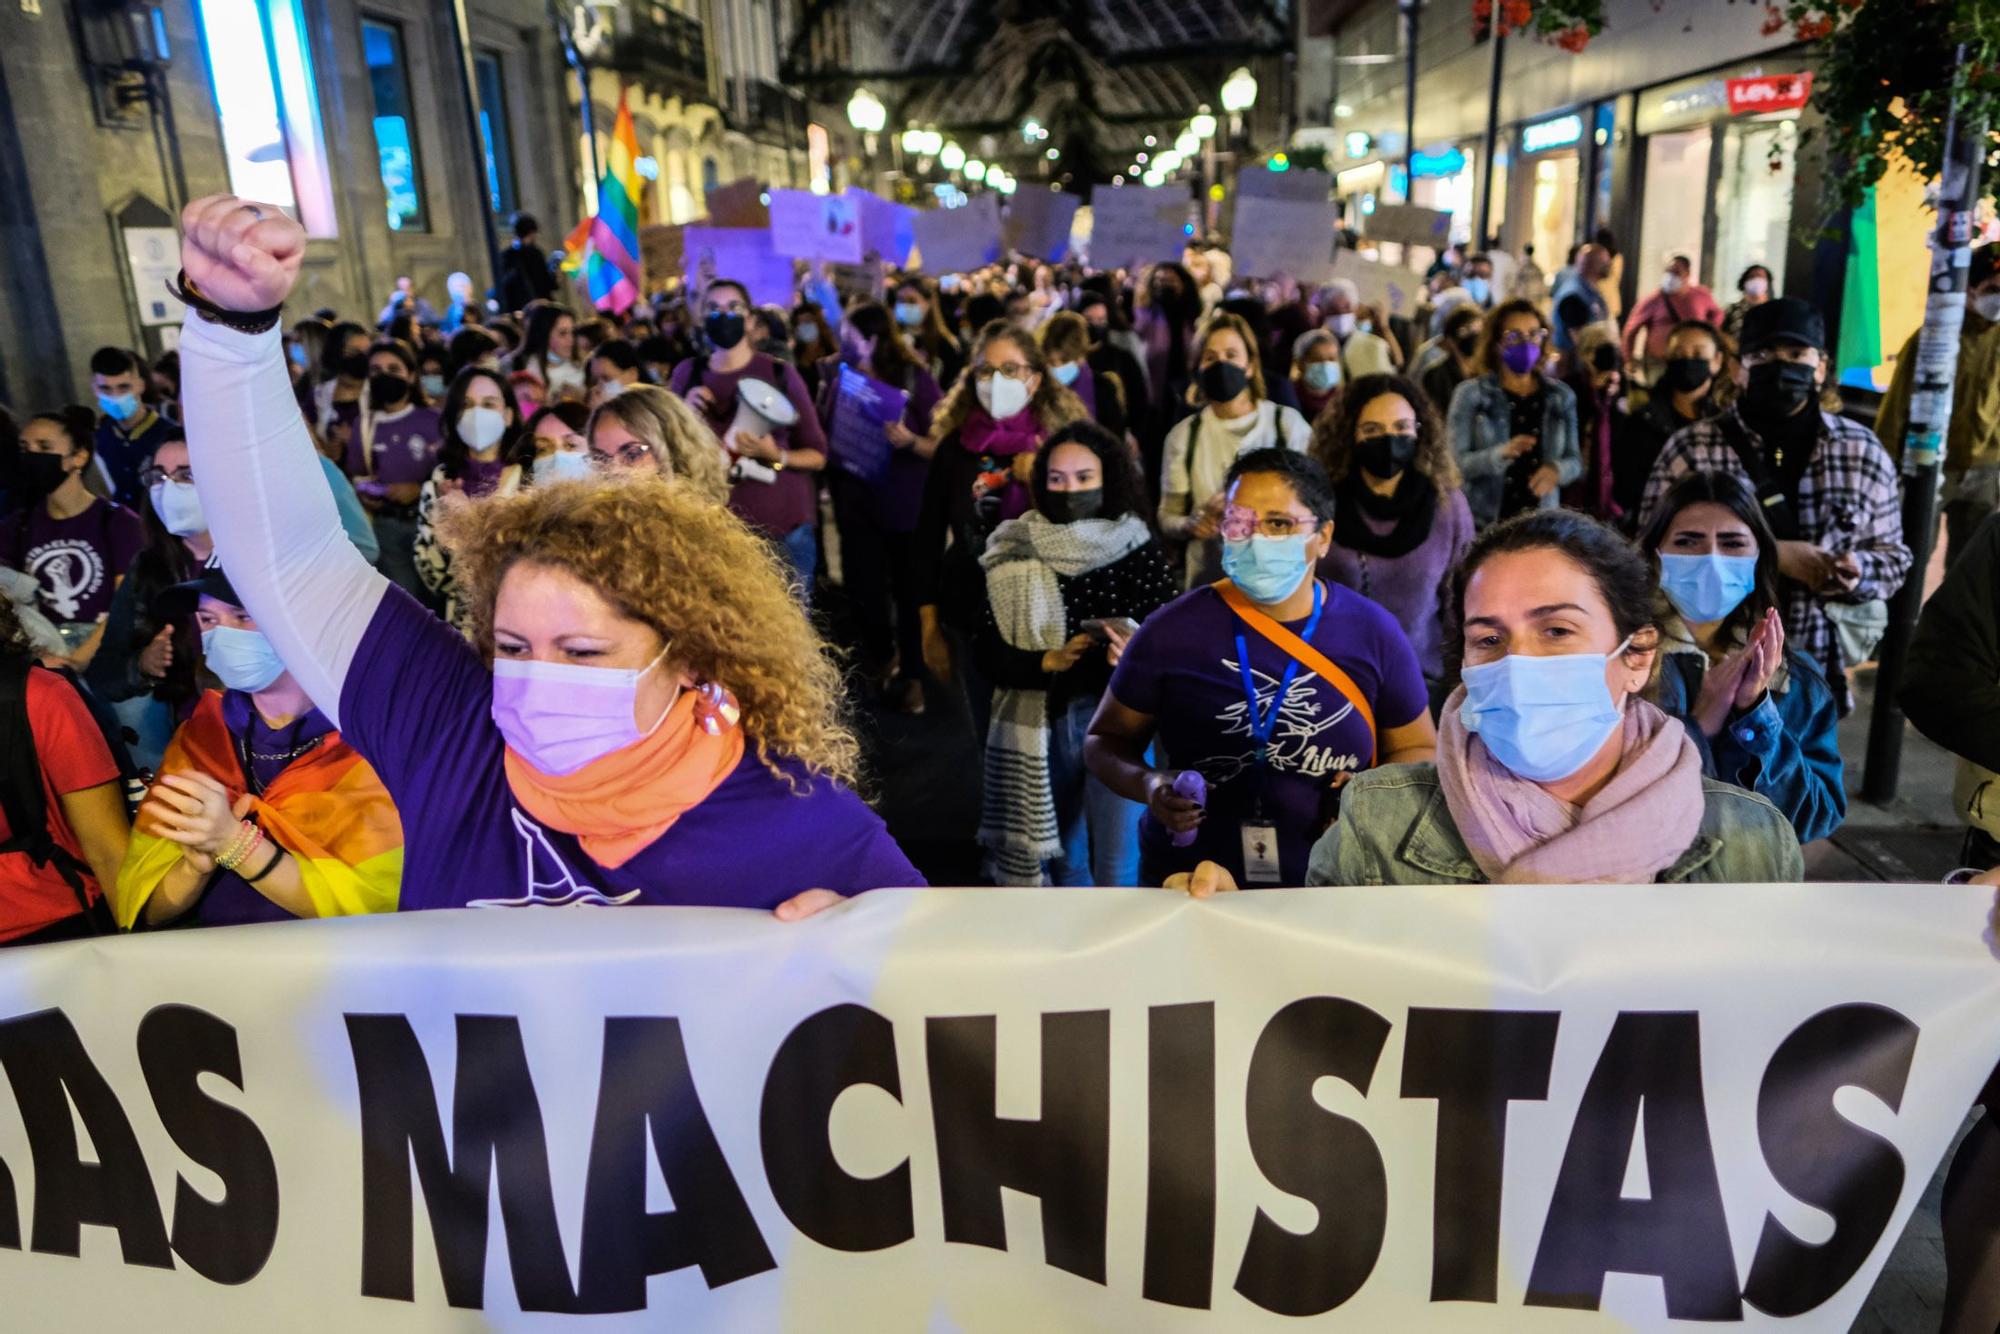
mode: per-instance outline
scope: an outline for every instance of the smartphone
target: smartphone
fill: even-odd
[[[1122,616],[1109,618],[1092,618],[1081,622],[1081,629],[1095,639],[1108,643],[1112,637],[1110,631],[1115,629],[1120,638],[1130,638],[1139,628],[1138,623],[1131,618]]]

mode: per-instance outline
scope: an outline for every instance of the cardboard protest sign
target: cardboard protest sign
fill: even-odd
[[[1422,292],[1422,276],[1409,270],[1367,259],[1349,249],[1341,249],[1334,255],[1333,272],[1335,277],[1352,280],[1359,290],[1361,302],[1374,305],[1388,315],[1408,315],[1414,311]]]
[[[1365,216],[1365,233],[1371,240],[1442,249],[1448,244],[1452,214],[1415,205],[1378,203],[1374,211]]]
[[[1089,247],[1090,263],[1100,268],[1130,268],[1153,263],[1181,259],[1187,242],[1190,217],[1190,193],[1184,185],[1096,187],[1092,195],[1092,232]]]
[[[828,434],[833,457],[841,467],[865,481],[878,481],[886,473],[894,449],[886,434],[886,425],[901,419],[908,397],[907,393],[844,364],[840,366],[834,411]]]
[[[910,208],[856,187],[849,187],[846,194],[855,200],[861,223],[863,257],[872,255],[899,267],[907,263],[914,237]]]
[[[1237,180],[1237,199],[1282,200],[1309,202],[1324,202],[1332,196],[1333,178],[1326,172],[1302,169],[1293,169],[1281,172],[1259,166],[1246,168],[1239,172]]]
[[[857,263],[863,258],[863,244],[858,201],[847,195],[819,195],[806,190],[771,190],[770,233],[775,252],[791,257]]]
[[[652,292],[664,287],[670,278],[679,277],[684,273],[684,227],[677,225],[655,224],[640,228],[641,258],[645,291]]]
[[[1007,202],[1002,233],[1002,246],[1007,250],[1051,262],[1063,260],[1069,254],[1072,225],[1082,200],[1080,195],[1032,187],[1017,191]]]
[[[974,270],[996,261],[1001,252],[999,215],[993,194],[979,194],[959,208],[919,210],[912,219],[917,259],[924,272],[934,275]]]
[[[775,304],[789,311],[793,300],[793,260],[773,250],[770,232],[756,229],[688,227],[684,232],[683,244],[686,282],[689,293],[698,298],[710,282],[719,277],[732,279],[746,285],[754,304]]]
[[[1338,207],[1325,195],[1326,174],[1313,172],[1276,173],[1260,168],[1241,172],[1229,248],[1236,275],[1267,278],[1283,275],[1305,283],[1322,283],[1333,275],[1333,257],[1338,235]],[[1258,191],[1283,191],[1263,195]]]
[[[746,177],[706,191],[707,222],[710,226],[722,228],[767,228],[770,222],[769,209],[762,201],[764,187],[757,179]]]

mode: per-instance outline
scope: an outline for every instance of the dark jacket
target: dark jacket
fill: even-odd
[[[200,693],[199,677],[201,641],[190,618],[174,625],[172,663],[164,677],[156,680],[140,674],[139,656],[166,623],[153,612],[154,599],[168,587],[194,577],[199,567],[176,540],[172,544],[177,560],[151,545],[139,552],[116,591],[107,612],[103,640],[84,673],[84,682],[104,701],[114,703],[149,694],[172,705],[191,703]]]
[[[1176,564],[1156,539],[1108,564],[1075,576],[1055,575],[1066,613],[1065,638],[1083,633],[1083,621],[1125,616],[1142,623],[1151,613],[1179,595]],[[976,661],[984,677],[998,687],[1046,690],[1050,717],[1072,698],[1102,696],[1112,672],[1105,651],[1094,647],[1071,669],[1053,677],[1042,670],[1042,652],[1017,648],[1003,639],[989,601],[974,645]]]
[[[1924,608],[1909,651],[1899,701],[1909,721],[1938,745],[1989,770],[2000,770],[2000,623],[2000,515],[1985,519]]]
[[[918,605],[937,605],[941,620],[969,636],[976,633],[985,615],[984,573],[979,561],[987,538],[1000,520],[998,502],[975,503],[973,485],[980,472],[980,456],[965,449],[956,430],[940,441],[931,461],[910,554],[916,573]]]
[[[513,312],[520,310],[532,300],[551,296],[556,288],[555,278],[550,271],[548,257],[540,247],[528,242],[521,242],[504,249],[500,254],[498,266],[500,303],[504,311]]]
[[[1681,720],[1701,754],[1706,775],[1765,796],[1789,819],[1801,843],[1830,835],[1843,824],[1846,808],[1842,759],[1838,746],[1838,712],[1831,690],[1817,666],[1794,649],[1786,649],[1784,670],[1772,687],[1749,711],[1734,715],[1714,738],[1706,737],[1691,717],[1707,665],[1706,653],[1690,645],[1663,653],[1655,703],[1666,713]]]
[[[1655,393],[1640,409],[1615,412],[1612,423],[1611,456],[1614,499],[1626,515],[1635,518],[1639,514],[1647,482],[1668,438],[1691,423],[1674,410],[1671,394]],[[1712,397],[1703,401],[1706,408],[1712,401]]]

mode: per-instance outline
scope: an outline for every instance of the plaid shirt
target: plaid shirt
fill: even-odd
[[[1889,455],[1872,431],[1851,420],[1821,412],[1821,434],[1798,484],[1796,505],[1801,537],[1834,554],[1853,553],[1861,571],[1857,587],[1849,593],[1816,594],[1789,580],[1780,580],[1787,634],[1802,652],[1821,665],[1844,714],[1850,707],[1838,634],[1823,605],[1828,601],[1856,603],[1891,597],[1910,572],[1913,559],[1902,533],[1899,478]],[[1641,529],[1650,524],[1667,492],[1680,477],[1692,471],[1721,471],[1750,481],[1721,427],[1724,420],[1735,419],[1751,447],[1761,452],[1762,442],[1733,408],[1727,415],[1690,424],[1668,439],[1646,484],[1639,523]]]

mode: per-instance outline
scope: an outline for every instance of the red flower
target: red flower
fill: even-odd
[[[1581,53],[1590,41],[1590,34],[1587,28],[1579,24],[1564,31],[1557,36],[1556,41],[1561,48],[1572,53]]]
[[[1801,42],[1819,40],[1830,34],[1833,28],[1833,20],[1823,15],[1815,15],[1798,20],[1794,27],[1795,38]]]
[[[1475,21],[1482,25],[1490,21],[1493,9],[1493,0],[1474,0],[1472,10]]]
[[[1504,23],[1511,28],[1524,29],[1533,21],[1533,6],[1531,0],[1502,0],[1501,10]]]
[[[1760,35],[1768,37],[1777,34],[1785,26],[1785,18],[1781,11],[1774,6],[1767,6],[1764,19],[1760,28]]]

